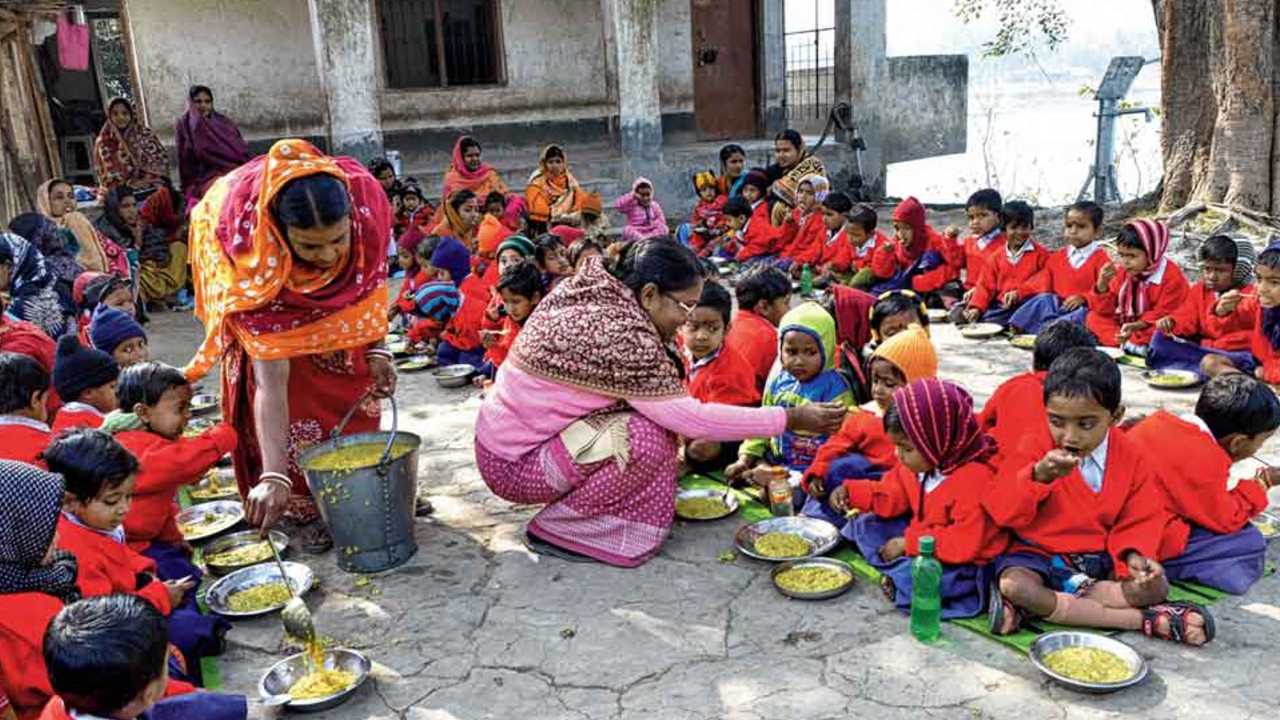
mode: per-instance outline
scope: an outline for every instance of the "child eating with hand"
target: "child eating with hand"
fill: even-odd
[[[1110,264],[1110,259],[1099,243],[1104,215],[1102,207],[1092,201],[1080,201],[1069,206],[1064,217],[1064,234],[1065,246],[1049,255],[1042,270],[1019,289],[1019,296],[1026,299],[1009,320],[1009,325],[1025,333],[1038,334],[1042,327],[1057,319],[1064,318],[1083,323],[1087,309],[1088,296],[1102,268]]]
[[[1189,288],[1186,278],[1176,263],[1166,256],[1169,242],[1168,228],[1163,222],[1139,218],[1126,224],[1115,241],[1119,263],[1103,266],[1089,295],[1086,324],[1103,345],[1123,348],[1127,353],[1145,356],[1158,320],[1177,310],[1185,302]]]
[[[504,270],[498,282],[497,290],[505,310],[500,327],[496,330],[481,330],[481,340],[486,349],[484,365],[478,370],[481,376],[491,379],[495,377],[498,369],[505,360],[511,349],[521,328],[541,300],[544,294],[543,277],[536,266],[527,262],[521,262]]]

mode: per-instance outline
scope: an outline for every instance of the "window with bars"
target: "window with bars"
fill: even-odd
[[[401,89],[497,84],[503,82],[502,71],[498,0],[379,0],[378,7],[387,87]]]

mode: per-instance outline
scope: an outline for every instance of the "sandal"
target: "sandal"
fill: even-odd
[[[303,529],[300,540],[303,552],[310,555],[322,555],[332,549],[334,544],[332,537],[323,523],[317,521]]]
[[[880,588],[885,598],[892,604],[896,602],[896,586],[892,579],[887,574],[881,578],[880,584]]]
[[[527,548],[535,554],[553,557],[569,562],[580,563],[595,563],[594,559],[571,550],[566,549],[545,540],[538,536],[531,530],[526,528],[524,536],[524,542]]]
[[[434,511],[434,507],[430,500],[420,497],[415,499],[415,509],[414,513],[415,517],[429,517]]]
[[[1193,602],[1178,601],[1158,604],[1142,609],[1142,631],[1144,635],[1190,645],[1185,636],[1187,615],[1193,612],[1199,614],[1203,619],[1205,640],[1201,645],[1210,643],[1216,635],[1216,627],[1214,619],[1206,607]],[[1157,622],[1161,617],[1168,620],[1168,636],[1162,636],[1157,633]]]
[[[993,580],[989,586],[988,610],[989,632],[994,635],[1005,635],[1012,634],[1021,629],[1024,618],[1021,610],[1004,598],[1000,590],[998,580]],[[1010,617],[1013,621],[1012,629],[1007,632],[1000,632]]]

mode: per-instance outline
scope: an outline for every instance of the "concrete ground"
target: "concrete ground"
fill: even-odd
[[[439,390],[427,374],[401,377],[402,427],[423,436],[419,484],[438,509],[433,517],[416,521],[419,552],[406,565],[365,581],[337,569],[333,553],[318,557],[295,556],[316,570],[320,585],[306,597],[320,632],[365,653],[377,664],[374,676],[348,703],[315,718],[441,720],[599,718],[692,719],[905,718],[1275,718],[1276,637],[1280,636],[1280,577],[1265,578],[1245,597],[1215,604],[1218,639],[1205,649],[1191,649],[1129,633],[1121,636],[1149,660],[1153,672],[1144,685],[1110,696],[1075,695],[1045,681],[1024,656],[963,629],[946,624],[942,643],[927,647],[912,640],[905,618],[888,607],[877,589],[863,584],[841,597],[817,604],[786,600],[769,585],[766,565],[743,557],[725,564],[716,557],[731,547],[735,521],[676,525],[658,558],[635,570],[577,564],[531,555],[520,543],[521,528],[535,509],[512,505],[491,495],[479,478],[472,456],[472,427],[480,400],[475,390]],[[945,378],[961,382],[982,402],[1002,379],[1030,367],[1030,355],[1001,341],[969,342],[944,325],[935,329]],[[235,624],[221,665],[227,690],[253,695],[265,668],[288,653],[278,615]],[[200,330],[187,314],[158,314],[149,328],[156,356],[181,365],[193,351]],[[1123,370],[1129,412],[1191,409],[1196,393],[1151,390],[1127,367]],[[1271,441],[1262,456],[1280,462],[1280,441]]]

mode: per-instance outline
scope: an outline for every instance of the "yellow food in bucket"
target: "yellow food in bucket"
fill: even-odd
[[[778,574],[776,581],[779,587],[792,592],[809,593],[815,593],[836,590],[848,582],[848,576],[832,568],[816,566],[792,568]]]
[[[248,565],[265,561],[273,557],[271,546],[265,541],[261,541],[206,556],[206,560],[210,565],[231,566]]]
[[[677,514],[684,518],[697,519],[711,519],[721,517],[728,513],[728,508],[721,498],[715,497],[690,497],[678,499],[676,503]]]
[[[310,460],[305,467],[309,470],[336,472],[351,472],[358,469],[377,466],[381,460],[386,449],[386,443],[364,443],[362,444],[345,446],[323,454]],[[397,442],[392,447],[389,460],[397,459],[413,450],[413,443]]]
[[[321,669],[309,673],[294,683],[289,690],[289,694],[292,700],[312,700],[326,698],[347,689],[356,681],[356,674],[340,669]]]
[[[786,557],[799,557],[807,555],[811,549],[810,543],[802,537],[792,533],[778,532],[767,532],[754,541],[754,550],[764,556],[773,558]]]
[[[227,599],[228,608],[235,612],[256,612],[283,605],[288,602],[291,597],[290,589],[282,582],[276,581],[262,584],[230,594]]]
[[[1125,681],[1132,677],[1133,672],[1128,663],[1114,653],[1095,647],[1073,646],[1055,650],[1047,654],[1043,660],[1044,665],[1059,675],[1078,681],[1096,683],[1116,683]]]

